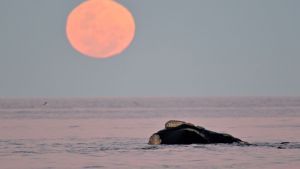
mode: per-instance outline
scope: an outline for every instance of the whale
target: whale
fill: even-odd
[[[208,130],[203,127],[194,125],[194,124],[178,120],[170,120],[165,123],[165,128],[151,135],[149,139],[148,144],[152,145],[167,144],[216,144],[221,143],[228,144],[235,143],[247,145],[250,144],[246,142],[229,134],[225,133],[220,133]]]

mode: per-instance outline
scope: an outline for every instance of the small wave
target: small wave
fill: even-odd
[[[204,149],[213,150],[215,146],[216,147],[258,147],[276,148],[281,149],[300,149],[300,142],[281,142],[277,143],[259,142],[255,142],[257,143],[241,144],[199,144],[183,145],[177,144],[179,145],[154,145],[140,148],[138,149],[147,150],[154,150],[166,148],[177,148],[175,149],[182,148],[187,148]]]
[[[25,151],[20,150],[18,151],[14,151],[11,153],[16,154],[14,153],[19,154],[39,154],[37,152],[33,151],[27,151],[23,150]]]
[[[104,166],[86,166],[82,168],[86,169],[91,169],[104,168]]]
[[[251,144],[251,146],[264,147],[276,148],[281,149],[300,149],[300,142],[280,142],[278,143],[255,143]]]
[[[145,146],[147,147],[138,148],[136,149],[147,150],[154,150],[161,149],[157,146]]]

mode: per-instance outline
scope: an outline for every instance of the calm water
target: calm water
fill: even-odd
[[[300,165],[300,97],[262,98],[246,97],[244,98],[127,98],[51,99],[47,98],[29,99],[0,99],[0,159],[1,169],[46,169],[57,168],[74,169],[81,168],[85,169],[108,168],[199,168],[206,169],[225,168],[248,169],[252,168],[275,169],[287,168],[292,169],[298,169]],[[256,146],[218,145],[155,146],[147,145],[148,137],[153,133],[163,128],[165,122],[170,119],[176,119],[185,120],[203,126],[208,129],[229,133],[246,141],[257,144]],[[282,145],[281,142],[289,142]]]

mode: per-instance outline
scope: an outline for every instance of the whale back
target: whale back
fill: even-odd
[[[205,136],[200,132],[199,132],[197,127],[193,125],[194,126],[190,126],[189,124],[182,124],[176,127],[164,129],[156,133],[160,137],[161,141],[161,144],[187,144],[200,143],[205,144],[209,142]]]
[[[165,129],[175,128],[183,124],[188,124],[186,125],[194,126],[194,124],[185,122],[184,121],[176,120],[170,120],[166,122],[165,125]]]

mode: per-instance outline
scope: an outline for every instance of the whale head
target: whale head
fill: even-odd
[[[160,136],[157,134],[153,134],[149,139],[149,140],[148,144],[153,145],[157,145],[161,144],[162,141],[161,140]]]

